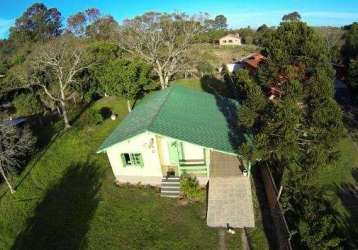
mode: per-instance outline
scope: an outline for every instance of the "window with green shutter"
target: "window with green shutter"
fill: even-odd
[[[143,167],[144,165],[143,159],[141,154],[139,153],[124,153],[120,155],[122,156],[121,157],[122,161],[124,167],[131,166],[138,166]]]

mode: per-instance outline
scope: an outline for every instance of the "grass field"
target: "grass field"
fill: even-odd
[[[20,184],[15,195],[6,194],[0,198],[0,233],[1,237],[0,249],[218,249],[218,229],[207,228],[205,219],[206,203],[190,203],[184,206],[175,199],[160,198],[158,190],[148,187],[118,186],[114,185],[114,178],[105,155],[94,153],[99,145],[118,123],[109,119],[98,125],[87,124],[87,111],[85,111],[70,130],[59,132],[57,136],[47,148],[30,162],[20,178],[12,179]],[[127,114],[125,101],[111,97],[107,97],[93,104],[90,108],[99,110],[103,107],[109,108],[119,115],[119,121]],[[227,246],[231,249],[239,249],[240,243],[240,234],[226,236]],[[61,121],[57,126],[63,125]]]
[[[88,124],[87,118],[88,110],[83,113],[69,131],[61,131],[63,124],[59,122],[40,132],[45,136],[44,145],[52,135],[52,141],[37,154],[19,177],[13,178],[12,181],[17,183],[17,193],[13,196],[8,193],[1,196],[6,187],[0,185],[0,249],[30,249],[55,249],[217,249],[219,243],[218,230],[207,228],[205,220],[205,204],[198,202],[184,206],[176,200],[159,198],[158,190],[146,187],[123,186],[117,187],[105,155],[95,154],[96,149],[105,138],[127,113],[126,101],[108,96],[96,102],[89,108],[99,110],[104,107],[109,108],[119,115],[119,121],[106,120],[100,124]],[[357,212],[347,198],[346,194],[357,184],[356,168],[358,164],[357,149],[350,138],[344,138],[339,145],[340,157],[338,162],[321,170],[315,179],[316,184],[329,191],[329,198],[345,219],[351,221],[355,226],[357,222]],[[268,214],[263,214],[262,204],[263,192],[256,188],[254,199],[256,228],[248,230],[248,235],[252,249],[268,249],[268,231],[266,218]],[[240,234],[226,236],[226,244],[229,249],[238,249],[240,245]],[[200,80],[180,80],[180,84],[199,90],[205,90]]]
[[[335,164],[329,165],[322,169],[312,178],[314,184],[321,187],[325,191],[327,200],[329,200],[337,212],[336,217],[343,233],[348,239],[349,244],[351,244],[350,248],[355,248],[358,244],[357,236],[358,234],[358,200],[357,196],[358,184],[358,152],[357,147],[349,136],[341,140],[338,145],[339,155],[339,159]]]
[[[205,61],[210,63],[214,65],[220,65],[233,62],[252,53],[259,51],[258,47],[254,45],[246,45],[244,44],[240,46],[216,46],[209,44],[198,44],[195,49],[196,53],[200,53],[195,57],[205,59]]]

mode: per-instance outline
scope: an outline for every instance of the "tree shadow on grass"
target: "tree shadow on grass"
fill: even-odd
[[[261,213],[263,228],[265,234],[269,244],[270,249],[278,249],[277,242],[276,229],[275,229],[268,201],[266,195],[265,187],[262,178],[261,173],[259,167],[261,166],[257,166],[252,168],[252,178],[254,183],[255,191],[259,205],[259,208]]]
[[[230,98],[234,98],[234,93],[231,88],[231,86],[224,81],[217,78],[213,76],[208,75],[204,75],[200,80],[201,86],[204,91],[212,94],[217,95],[225,96]]]
[[[74,164],[70,166],[61,179],[56,184],[49,188],[42,201],[38,204],[33,217],[28,219],[26,228],[20,233],[11,249],[82,249],[87,247],[87,241],[85,236],[89,229],[89,223],[98,205],[99,200],[98,195],[102,175],[94,163],[86,162],[87,163]]]
[[[344,221],[344,234],[347,238],[347,249],[358,249],[358,237],[357,239],[358,231],[358,168],[354,168],[352,171],[352,175],[354,179],[354,183],[348,183],[340,185],[341,186],[336,185],[337,193],[341,200],[343,205],[349,213],[348,217]]]
[[[75,125],[77,121],[88,108],[92,105],[94,101],[92,100],[89,102],[87,102],[81,106],[78,112],[76,112],[75,116],[70,119],[70,123],[71,125]]]

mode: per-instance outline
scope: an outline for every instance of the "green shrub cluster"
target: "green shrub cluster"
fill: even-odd
[[[13,99],[13,104],[16,110],[16,115],[19,116],[28,116],[38,114],[42,112],[43,111],[43,107],[40,101],[36,95],[32,94],[21,94],[17,96],[16,96],[14,100]]]
[[[181,189],[184,197],[190,200],[192,200],[197,201],[202,199],[203,197],[203,193],[200,189],[199,184],[196,178],[186,174],[181,177]]]
[[[104,118],[99,110],[92,108],[85,113],[85,114],[82,121],[82,124],[84,124],[88,126],[101,124],[104,120]]]

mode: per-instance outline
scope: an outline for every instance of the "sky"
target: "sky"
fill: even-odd
[[[241,0],[135,0],[56,0],[46,0],[42,1],[48,8],[55,7],[61,12],[64,20],[69,16],[77,12],[93,7],[100,9],[101,13],[105,15],[111,15],[119,22],[126,18],[130,18],[141,14],[148,11],[170,12],[177,11],[183,11],[192,14],[203,12],[208,12],[212,18],[216,15],[221,14],[227,16],[229,28],[250,27],[256,28],[265,23],[270,26],[275,26],[279,24],[283,15],[293,11],[297,11],[302,15],[302,20],[313,26],[341,26],[349,24],[353,22],[358,22],[358,0],[254,0],[245,1]],[[0,38],[7,38],[9,27],[13,25],[17,17],[21,16],[28,6],[40,1],[25,0],[0,0]]]

